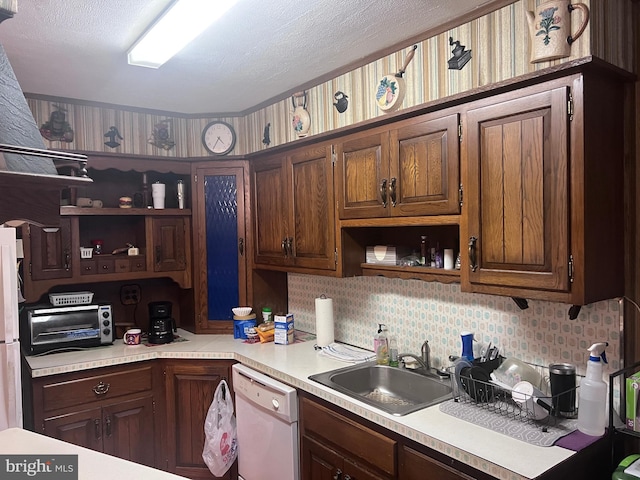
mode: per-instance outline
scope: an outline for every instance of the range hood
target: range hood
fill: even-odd
[[[0,45],[0,224],[10,220],[23,220],[42,225],[55,225],[59,224],[61,189],[87,185],[93,181],[87,177],[86,163],[87,157],[79,154],[55,151],[46,149],[42,137],[3,48]],[[72,165],[72,176],[59,175],[56,167],[61,161],[64,166]]]

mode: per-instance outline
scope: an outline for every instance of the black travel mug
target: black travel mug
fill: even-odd
[[[576,402],[576,366],[565,363],[556,363],[549,365],[549,370],[553,410],[556,416],[571,416],[575,414]]]

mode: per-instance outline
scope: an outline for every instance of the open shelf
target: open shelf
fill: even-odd
[[[191,216],[191,209],[180,209],[170,208],[166,209],[140,208],[97,208],[68,206],[60,206],[60,215],[65,216],[146,216]]]
[[[390,278],[413,279],[425,281],[436,281],[442,283],[460,283],[460,270],[449,270],[427,267],[418,267],[383,265],[364,263],[361,266],[363,276],[382,276]]]

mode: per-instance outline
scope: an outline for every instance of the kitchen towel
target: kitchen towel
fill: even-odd
[[[372,352],[342,344],[333,342],[327,346],[320,348],[320,354],[322,355],[346,362],[353,363],[358,363],[375,359],[375,356]]]
[[[319,347],[325,347],[331,344],[334,340],[334,327],[333,304],[333,300],[323,295],[315,300],[316,326],[316,342]]]

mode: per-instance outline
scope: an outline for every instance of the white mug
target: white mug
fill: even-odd
[[[123,340],[126,345],[139,345],[141,342],[141,329],[137,328],[133,328],[135,329],[130,329],[126,331],[123,337]]]
[[[152,184],[152,191],[153,205],[154,209],[165,209],[165,184],[159,183],[161,182],[157,182]]]

